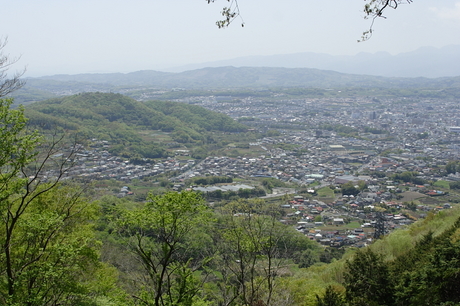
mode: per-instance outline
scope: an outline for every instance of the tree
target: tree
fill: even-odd
[[[203,269],[207,264],[209,260],[206,252],[200,253],[194,248],[193,241],[205,242],[206,236],[198,237],[193,235],[198,235],[197,229],[204,227],[211,221],[210,212],[199,194],[191,191],[185,191],[180,193],[169,192],[161,196],[157,196],[150,194],[144,207],[131,211],[125,211],[118,221],[118,230],[126,239],[131,251],[141,261],[146,277],[142,281],[144,288],[136,298],[142,301],[146,305],[162,306],[167,305],[192,305],[198,298],[202,283],[196,272]],[[206,229],[201,234],[206,234]]]
[[[326,287],[325,293],[323,297],[316,295],[316,306],[344,306],[345,304],[342,294],[337,291],[333,286],[330,285]]]
[[[387,265],[383,260],[382,256],[375,253],[369,248],[362,250],[358,250],[353,259],[346,261],[346,270],[344,274],[344,286],[346,289],[345,297],[353,305],[391,305],[393,302],[393,285],[390,278],[389,269]]]
[[[450,161],[446,164],[445,169],[448,174],[459,172],[458,171],[460,170],[460,166],[458,161]]]
[[[20,79],[24,72],[18,72],[11,77],[13,78],[9,78],[7,73],[9,69],[13,64],[17,62],[18,58],[12,58],[8,55],[4,54],[3,50],[7,44],[7,38],[0,38],[0,98],[6,96],[12,92],[20,88],[24,85],[24,81]]]
[[[459,241],[452,242],[451,238],[447,238],[437,244],[429,255],[429,262],[419,266],[417,270],[413,271],[408,282],[404,284],[407,287],[401,289],[400,298],[405,305],[441,305],[446,302],[446,305],[459,305],[460,301],[460,265],[459,261],[460,251],[460,245]]]
[[[92,233],[92,223],[96,215],[96,208],[81,197],[81,191],[73,186],[60,184],[60,180],[72,165],[72,159],[75,152],[75,145],[65,157],[57,157],[56,153],[60,152],[59,141],[52,137],[50,142],[36,132],[26,132],[26,119],[21,108],[11,110],[12,99],[0,99],[0,184],[0,305],[70,305],[89,297],[89,288],[83,284],[92,281],[91,274],[98,270],[98,255],[95,238]],[[51,165],[55,167],[54,176],[44,177],[45,168]]]
[[[274,290],[281,266],[292,252],[301,252],[295,247],[296,242],[306,248],[311,246],[295,240],[298,233],[287,230],[285,226],[278,221],[280,213],[278,207],[265,204],[262,200],[258,199],[245,200],[241,199],[230,203],[224,207],[224,214],[218,241],[221,265],[218,267],[220,280],[218,280],[222,296],[222,305],[244,305],[248,306],[261,305],[274,305]]]
[[[395,291],[396,299],[396,305],[459,305],[460,301],[460,294],[459,290],[460,280],[460,243],[458,236],[460,225],[460,218],[453,224],[454,225],[434,237],[433,232],[429,232],[418,241],[413,249],[398,257],[392,263],[392,279],[396,281]]]
[[[2,251],[0,267],[0,277],[1,281],[0,290],[0,304],[5,305],[73,305],[91,300],[96,300],[91,287],[98,282],[93,282],[96,275],[104,270],[99,261],[97,245],[93,229],[93,223],[96,217],[97,207],[81,197],[78,189],[70,185],[56,187],[42,193],[50,187],[46,184],[36,191],[38,195],[26,205],[27,209],[20,213],[17,208],[24,203],[19,196],[16,201],[11,201],[12,207],[6,212],[2,210],[2,216],[11,222],[2,224],[6,230],[1,232]],[[110,286],[115,286],[113,281]]]
[[[360,192],[363,192],[367,187],[367,183],[365,181],[361,180],[359,181],[358,182],[358,188]]]
[[[343,196],[344,195],[351,195],[356,196],[360,192],[358,188],[355,187],[355,183],[350,181],[351,182],[349,182],[342,184],[341,188]]]

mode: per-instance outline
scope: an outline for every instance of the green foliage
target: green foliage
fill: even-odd
[[[193,150],[191,154],[191,157],[197,159],[204,159],[208,156],[208,152],[209,153],[204,145]]]
[[[415,184],[422,185],[426,183],[427,182],[423,179],[416,176],[420,175],[416,172],[406,171],[405,172],[398,174],[393,174],[390,178],[395,181],[409,182]]]
[[[329,285],[330,286],[327,286],[323,297],[316,296],[317,300],[316,306],[339,306],[346,305],[344,301],[344,299],[341,293],[336,290],[333,286]]]
[[[273,129],[269,129],[263,136],[268,137],[276,137],[281,135],[281,133],[277,130]]]
[[[358,250],[352,260],[348,260],[346,264],[346,270],[344,276],[344,285],[346,289],[346,300],[353,305],[390,305],[393,303],[394,285],[390,278],[389,269],[382,256],[373,252],[370,248],[363,250]]]
[[[358,183],[352,182],[351,181],[341,185],[341,190],[343,195],[351,195],[355,196],[359,194],[359,192],[360,192],[366,189],[367,187],[366,183],[363,181],[359,181]]]
[[[345,195],[351,195],[355,196],[359,193],[359,189],[355,187],[355,183],[353,182],[348,182],[341,185],[342,194]]]
[[[22,169],[27,165],[32,162],[37,154],[35,149],[38,141],[42,138],[36,132],[28,133],[25,131],[27,120],[24,115],[22,106],[15,110],[10,109],[12,103],[12,99],[0,99],[0,132],[2,136],[0,139],[0,146],[1,150],[0,159],[0,201],[2,202],[15,193],[22,187],[24,180],[18,180],[16,179]]]
[[[192,305],[195,298],[199,295],[201,279],[195,272],[198,268],[203,270],[209,261],[205,253],[196,252],[193,243],[194,234],[198,228],[206,226],[211,220],[209,211],[205,205],[203,199],[195,192],[184,192],[178,193],[170,192],[160,196],[149,195],[147,204],[142,208],[123,212],[117,223],[119,232],[125,237],[130,248],[134,254],[142,263],[145,275],[144,289],[140,292],[140,298],[146,305]]]
[[[430,135],[426,132],[421,133],[417,134],[417,138],[420,139],[427,139],[429,136]]]
[[[263,187],[270,191],[270,192],[276,187],[286,187],[289,185],[284,182],[275,178],[263,178],[261,181]]]
[[[182,124],[186,123],[195,130],[217,131],[228,132],[241,132],[246,131],[247,127],[235,121],[228,116],[210,111],[200,106],[190,105],[182,103],[159,101],[148,101],[144,104],[150,108],[161,112],[169,118],[178,118],[174,122],[178,124],[182,123]]]
[[[393,279],[397,279],[397,289],[396,296],[398,304],[411,305],[440,305],[444,303],[460,303],[459,294],[459,284],[460,266],[458,260],[460,253],[459,233],[460,223],[460,218],[454,225],[446,230],[435,238],[431,232],[424,236],[411,251],[395,260],[393,264]]]
[[[449,185],[450,189],[458,189],[456,190],[460,189],[460,182],[449,182]]]
[[[0,127],[2,135],[0,148],[0,214],[1,218],[0,241],[0,304],[5,305],[72,305],[76,303],[83,305],[100,297],[110,301],[109,291],[114,287],[114,279],[109,276],[104,281],[107,287],[87,286],[103,268],[99,265],[97,243],[94,236],[93,223],[96,216],[96,207],[81,196],[81,190],[73,186],[59,184],[59,175],[55,178],[49,178],[48,184],[41,181],[41,170],[46,166],[46,162],[51,156],[53,150],[40,154],[41,162],[38,158],[37,142],[44,140],[35,132],[27,133],[25,126],[26,122],[22,108],[10,110],[11,100],[0,100]],[[66,161],[64,160],[61,169],[67,169]],[[51,148],[55,147],[57,143],[52,143]]]
[[[253,305],[257,303],[270,304],[271,297],[277,272],[281,263],[283,249],[278,247],[282,245],[282,231],[278,231],[280,225],[276,220],[278,212],[274,207],[268,206],[261,200],[240,200],[230,203],[225,207],[226,215],[226,221],[224,229],[220,233],[222,242],[221,249],[223,265],[221,269],[221,275],[226,276],[220,280],[229,285],[235,281],[236,284],[232,299],[236,300],[237,304],[248,305]]]
[[[178,143],[190,143],[194,144],[206,142],[209,133],[214,131],[227,132],[241,132],[246,131],[247,127],[222,114],[216,113],[197,106],[171,102],[153,101],[142,103],[119,94],[99,93],[85,93],[77,95],[57,98],[32,104],[26,110],[30,120],[29,124],[38,128],[46,130],[52,130],[60,128],[77,132],[83,137],[110,141],[109,151],[113,154],[127,158],[156,158],[168,156],[165,146],[154,139],[150,140],[140,135],[140,130],[159,130],[170,133],[171,138]]]
[[[385,172],[379,171],[372,171],[370,172],[371,176],[378,178],[382,178],[386,177],[386,176]]]
[[[351,305],[455,305],[459,303],[458,281],[460,273],[460,266],[458,262],[460,246],[459,242],[460,234],[460,219],[458,219],[458,210],[452,209],[449,214],[445,213],[431,214],[425,219],[412,225],[409,229],[396,231],[365,249],[357,252],[352,259],[347,260],[343,283],[346,289],[347,301]]]
[[[262,199],[239,199],[228,204],[222,208],[215,236],[215,244],[218,250],[213,266],[215,271],[214,281],[219,289],[215,291],[219,294],[219,304],[228,305],[277,305],[276,301],[281,302],[285,292],[279,287],[283,280],[282,276],[286,271],[286,267],[293,261],[297,263],[305,262],[303,256],[306,252],[319,253],[320,248],[317,243],[310,240],[304,235],[296,231],[293,227],[284,225],[278,221],[281,212],[278,205],[267,204]]]
[[[13,303],[32,305],[71,305],[77,301],[83,302],[92,300],[91,296],[96,288],[101,291],[96,295],[103,296],[115,289],[114,277],[106,276],[99,280],[107,283],[105,289],[95,286],[94,279],[103,268],[100,264],[92,225],[96,211],[95,207],[79,196],[77,190],[70,186],[64,186],[51,189],[41,194],[29,203],[26,211],[18,218],[13,231],[6,233],[14,235],[7,237],[12,246],[6,255],[6,267],[2,265],[2,271],[11,271],[13,287],[9,287],[9,282],[2,282],[0,299],[6,304]],[[46,190],[46,185],[37,192]],[[7,275],[2,275],[3,280]],[[65,301],[73,301],[71,304]]]
[[[250,189],[245,189],[241,188],[237,191],[227,190],[229,191],[216,190],[204,193],[204,197],[208,200],[234,200],[240,198],[245,198],[245,199],[264,196],[266,195],[265,191],[261,188],[257,187]]]
[[[448,162],[445,168],[446,172],[449,174],[455,174],[455,173],[460,171],[460,162],[458,161],[452,161]]]
[[[330,187],[326,186],[316,190],[316,191],[319,197],[324,197],[333,198],[335,197],[334,192]]]
[[[433,186],[440,187],[446,189],[450,189],[450,184],[451,182],[443,180],[440,180],[436,181],[433,185]]]
[[[412,201],[410,202],[405,202],[402,204],[406,205],[407,208],[413,211],[416,211],[417,207],[417,205]]]
[[[299,146],[295,144],[285,143],[278,143],[277,142],[276,147],[283,149],[283,150],[292,151],[299,147]]]
[[[324,251],[320,253],[319,260],[320,261],[324,263],[330,263],[334,260],[336,260],[341,259],[345,251],[343,248],[339,248],[329,247],[322,250]]]

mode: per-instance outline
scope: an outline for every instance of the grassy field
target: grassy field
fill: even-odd
[[[448,181],[440,180],[438,181],[437,181],[432,185],[434,186],[449,190],[450,188],[449,182]]]
[[[168,143],[173,141],[171,137],[170,138],[170,133],[168,133],[160,131],[144,130],[145,131],[141,131],[140,134],[143,140],[148,141],[155,141],[163,143]]]
[[[317,190],[317,199],[326,203],[329,203],[334,201],[336,197],[335,196],[334,192],[331,188],[327,187],[324,187]]]
[[[423,198],[427,197],[427,196],[421,193],[417,192],[408,191],[400,194],[404,197],[400,200],[403,202],[409,202],[414,201],[414,200]]]

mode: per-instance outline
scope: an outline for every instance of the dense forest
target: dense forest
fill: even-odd
[[[127,158],[155,158],[168,156],[168,147],[180,148],[184,145],[203,145],[214,141],[211,133],[216,132],[224,133],[245,132],[247,127],[222,114],[209,111],[201,107],[186,104],[161,101],[150,101],[143,103],[119,94],[101,93],[85,93],[76,95],[52,99],[35,103],[26,108],[26,115],[29,119],[29,126],[38,128],[45,131],[64,130],[76,133],[81,141],[92,138],[110,142],[109,151],[113,154]],[[172,141],[166,143],[159,142],[153,131],[167,132]]]

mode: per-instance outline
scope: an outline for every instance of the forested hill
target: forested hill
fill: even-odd
[[[371,87],[394,88],[420,88],[433,87],[440,88],[460,86],[460,77],[431,78],[396,78],[340,73],[335,71],[304,68],[257,67],[215,67],[186,71],[179,73],[170,73],[146,70],[129,73],[88,74],[68,75],[55,75],[28,79],[28,86],[43,90],[55,91],[60,88],[66,88],[78,87],[78,83],[82,87],[138,86],[152,86],[159,88],[211,89],[222,88],[255,88],[280,87],[339,88],[347,87],[366,88]]]
[[[136,156],[150,158],[161,157],[166,154],[164,145],[156,140],[152,135],[151,131],[167,132],[172,141],[179,144],[196,143],[204,141],[208,133],[213,131],[228,132],[239,132],[246,131],[247,127],[242,125],[225,115],[213,112],[200,107],[181,103],[157,101],[140,102],[120,94],[106,93],[84,93],[76,95],[57,98],[31,104],[27,107],[25,112],[31,126],[47,130],[61,129],[77,132],[84,138],[95,138],[111,142],[112,153],[130,157]]]
[[[324,70],[304,68],[256,67],[215,67],[186,71],[179,73],[170,73],[146,70],[128,73],[88,74],[66,75],[55,75],[36,78],[28,78],[24,87],[14,93],[15,103],[24,105],[50,98],[84,92],[115,92],[125,94],[133,97],[140,96],[144,93],[155,93],[174,90],[176,93],[191,90],[205,91],[212,90],[258,90],[270,88],[284,89],[293,88],[314,88],[326,90],[333,88],[351,88],[364,90],[377,88],[399,90],[403,89],[422,90],[433,89],[438,90],[445,89],[457,96],[460,89],[460,77],[426,78],[422,77],[414,78],[395,78],[364,75],[348,74]]]

